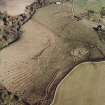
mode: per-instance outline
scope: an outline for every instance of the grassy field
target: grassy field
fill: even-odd
[[[105,91],[104,93],[105,87],[105,83],[104,85],[105,77],[105,62],[99,62],[101,63],[97,63],[91,64],[93,63],[88,63],[82,64],[75,68],[72,73],[69,73],[67,77],[62,81],[57,90],[55,97],[55,99],[52,105],[105,105]]]
[[[104,77],[105,72],[104,70],[105,66],[104,65],[105,63],[102,62],[102,65],[101,63],[93,64],[89,63],[78,66],[78,68],[75,68],[73,72],[69,74],[59,86],[56,92],[56,94],[54,102],[52,105],[104,105],[104,100],[105,96],[104,91],[105,87],[103,81],[104,83],[105,78]],[[35,22],[35,20],[42,24],[52,31],[52,32],[56,33],[56,35],[63,39],[66,39],[64,40],[66,43],[70,43],[71,39],[70,41],[71,38],[76,40],[77,39],[81,37],[81,40],[88,40],[88,38],[92,40],[89,40],[89,42],[96,41],[96,42],[98,41],[97,37],[95,40],[96,34],[94,33],[90,33],[90,32],[87,27],[85,31],[84,25],[83,27],[79,22],[76,24],[71,22],[70,16],[71,14],[70,9],[70,5],[68,2],[67,4],[56,6],[57,5],[52,5],[39,10],[33,19]],[[80,43],[75,43],[73,40],[72,45],[72,47]],[[83,20],[83,24],[87,25],[90,24],[87,20],[85,24]],[[96,51],[91,51],[94,52],[94,55],[97,56]],[[84,8],[88,9],[84,6],[80,8]],[[101,65],[101,69],[100,66],[100,64]],[[81,3],[80,5],[82,5]],[[86,37],[87,36],[89,37]]]
[[[99,11],[101,7],[105,7],[105,0],[74,0],[74,2],[77,8],[79,5],[80,8],[84,9],[88,10],[86,9],[91,9],[97,11]]]

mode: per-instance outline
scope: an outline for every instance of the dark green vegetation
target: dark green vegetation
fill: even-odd
[[[5,89],[0,89],[0,105],[30,105],[28,103],[23,101],[22,99],[15,95]]]
[[[12,43],[19,39],[22,33],[21,29],[22,25],[23,25],[29,20],[30,20],[36,11],[36,10],[39,6],[40,4],[33,2],[33,3],[27,6],[26,7],[24,13],[16,16],[11,16],[6,12],[0,12],[0,22],[1,20],[2,24],[0,24],[0,49],[4,49],[2,48],[6,47]]]

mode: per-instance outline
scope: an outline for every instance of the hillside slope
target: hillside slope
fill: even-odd
[[[54,4],[43,8],[38,10],[38,11],[29,22],[26,23],[23,28],[24,32],[22,38],[18,41],[10,46],[4,49],[0,52],[0,81],[4,87],[6,87],[8,90],[17,95],[31,104],[40,105],[49,105],[52,101],[56,88],[62,79],[77,65],[81,63],[86,61],[103,59],[105,56],[105,45],[100,41],[98,36],[97,34],[87,23],[87,21],[89,25],[91,22],[87,20],[83,20],[79,21],[75,20],[72,16],[70,4],[66,3],[65,4],[57,5]]]

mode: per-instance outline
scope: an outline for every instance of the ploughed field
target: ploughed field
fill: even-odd
[[[7,90],[21,98],[23,100],[27,102],[31,105],[35,104],[36,105],[50,105],[53,99],[56,88],[62,79],[77,65],[83,62],[93,60],[101,60],[104,58],[105,52],[105,43],[101,42],[97,34],[92,28],[90,24],[92,24],[91,22],[85,19],[78,21],[72,17],[71,7],[69,3],[67,1],[66,3],[59,5],[53,4],[42,8],[38,10],[31,20],[26,23],[22,28],[23,28],[23,34],[19,41],[16,42],[12,44],[8,47],[0,51],[0,82]],[[17,9],[15,9],[11,12],[12,10],[10,5],[8,4],[11,2],[11,6],[12,4],[12,0],[6,3],[7,7],[9,11],[9,12],[13,13],[17,14],[21,11]],[[17,5],[17,7],[13,6],[13,8],[22,8],[20,7],[22,6],[18,7],[19,0],[17,4],[14,0],[13,3]],[[21,0],[22,5],[24,4]],[[97,67],[96,64],[95,67]]]

